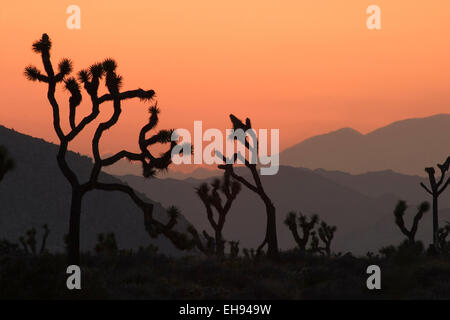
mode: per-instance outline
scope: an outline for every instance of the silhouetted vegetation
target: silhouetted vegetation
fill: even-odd
[[[45,299],[257,299],[450,299],[450,259],[442,257],[428,257],[419,241],[413,246],[406,242],[385,252],[379,256],[358,257],[348,254],[339,256],[305,255],[296,250],[281,252],[279,261],[275,262],[262,256],[256,257],[234,257],[230,259],[220,259],[190,256],[179,258],[170,258],[150,250],[144,250],[124,252],[120,250],[112,255],[106,254],[94,255],[83,253],[83,290],[68,291],[65,286],[66,275],[64,271],[66,267],[64,255],[54,254],[38,255],[26,254],[16,247],[19,252],[6,254],[2,251],[0,258],[0,298]],[[378,264],[383,271],[382,290],[366,290],[366,267],[372,264]]]
[[[448,236],[450,233],[450,224],[448,221],[447,224],[443,227],[441,227],[438,231],[438,249],[442,252],[449,254],[450,252],[450,239],[448,240],[447,241]]]
[[[322,221],[318,230],[318,234],[320,239],[321,239],[324,244],[324,247],[319,247],[319,250],[325,252],[327,256],[331,256],[331,244],[334,237],[334,233],[336,232],[337,228],[336,226],[331,226],[326,223],[326,222]]]
[[[101,233],[99,234],[97,239],[97,243],[95,247],[95,252],[99,255],[116,255],[118,251],[117,240],[116,242],[115,234],[111,232],[106,234]]]
[[[248,155],[237,152],[229,159],[220,154],[225,163],[219,166],[224,172],[223,178],[202,184],[195,190],[206,210],[206,217],[215,234],[211,235],[205,230],[200,232],[191,224],[184,230],[176,229],[182,213],[175,205],[167,208],[167,220],[161,221],[153,216],[153,204],[140,196],[127,184],[102,182],[100,178],[103,169],[124,159],[140,162],[144,178],[153,178],[157,173],[168,169],[176,142],[172,140],[175,130],[162,130],[154,132],[159,121],[159,110],[155,101],[148,108],[148,119],[136,138],[138,153],[124,150],[107,157],[100,156],[100,144],[103,134],[117,124],[122,113],[123,103],[131,99],[152,101],[156,93],[152,90],[137,89],[122,91],[122,76],[118,75],[116,62],[109,58],[78,72],[76,77],[70,77],[73,68],[71,59],[61,59],[55,70],[50,55],[52,44],[47,34],[43,34],[41,39],[32,44],[33,51],[41,56],[45,73],[33,66],[25,67],[25,76],[30,80],[45,83],[47,87],[47,97],[52,109],[53,127],[59,141],[56,160],[60,170],[71,186],[71,202],[69,232],[65,238],[66,247],[69,264],[80,265],[83,256],[83,291],[70,293],[64,285],[66,260],[63,254],[47,251],[46,246],[50,231],[48,226],[44,224],[41,242],[35,228],[30,229],[14,243],[7,240],[0,240],[0,298],[141,298],[164,299],[307,299],[438,298],[450,298],[450,222],[439,229],[438,200],[450,182],[450,178],[446,178],[450,165],[450,157],[442,164],[437,164],[441,174],[437,178],[434,167],[426,168],[430,185],[420,184],[432,197],[433,223],[433,245],[426,251],[422,242],[416,240],[419,224],[430,207],[429,202],[422,202],[418,207],[410,228],[404,223],[408,203],[399,200],[394,210],[395,224],[407,238],[401,244],[382,247],[377,254],[369,252],[363,257],[356,257],[351,253],[333,253],[332,246],[337,228],[320,219],[316,214],[309,217],[301,213],[289,212],[284,222],[292,234],[297,246],[296,250],[280,251],[278,245],[276,219],[276,208],[263,186],[255,158],[259,151],[257,137],[253,136],[250,119],[246,118],[245,122],[230,114],[234,132],[232,138],[234,143],[241,144]],[[83,197],[92,190],[116,191],[127,195],[142,212],[145,230],[153,238],[163,235],[169,239],[175,248],[184,251],[184,256],[176,258],[165,256],[153,244],[137,249],[121,250],[114,232],[100,233],[93,252],[80,252],[80,227]],[[239,238],[228,241],[224,238],[223,230],[231,208],[241,190],[242,185],[257,195],[264,203],[266,214],[266,232],[262,243],[256,248],[243,248],[241,253]],[[112,103],[113,111],[107,120],[96,125],[91,142],[93,161],[88,180],[83,182],[67,160],[69,144],[100,116],[100,107],[107,102]],[[383,291],[369,291],[366,287],[366,266],[376,264],[383,269]],[[64,86],[69,95],[67,126],[71,129],[65,132],[61,117],[60,106],[55,96],[57,85]],[[0,181],[15,165],[4,147],[0,146]],[[78,110],[83,99],[82,87],[91,108],[89,113],[80,119]],[[148,148],[159,144],[170,146],[159,156],[154,156]],[[251,178],[238,174],[237,167],[240,163],[249,170]],[[99,94],[102,84],[107,93]]]
[[[38,244],[36,238],[37,232],[35,228],[30,228],[32,229],[27,230],[25,236],[20,236],[19,241],[25,253],[29,253],[35,255],[39,254],[41,255],[45,253],[46,251],[46,245],[47,239],[50,233],[50,231],[47,225],[46,224],[42,227],[44,232],[43,234],[39,251],[37,247]]]
[[[330,226],[325,222],[320,220],[318,215],[314,214],[309,218],[300,212],[297,218],[296,212],[289,212],[284,222],[291,232],[298,247],[299,252],[303,254],[307,252],[315,254],[314,253],[326,254],[327,256],[331,256],[331,244],[334,237],[334,234],[337,229],[337,226]],[[302,230],[302,235],[301,237],[298,231],[299,226]],[[309,249],[307,246],[310,239],[311,239]],[[323,246],[319,245],[322,240]],[[314,229],[318,225],[317,231]]]
[[[307,245],[312,232],[316,225],[320,221],[318,215],[313,215],[309,218],[300,212],[297,218],[296,212],[289,212],[285,220],[285,223],[288,227],[293,235],[295,241],[298,247],[301,252],[306,252]],[[301,237],[298,231],[298,225],[302,231],[302,235]]]
[[[225,170],[225,173],[229,175],[242,184],[261,198],[266,208],[266,215],[267,219],[266,226],[266,234],[264,240],[258,248],[257,251],[261,251],[267,244],[267,254],[272,260],[277,260],[279,254],[276,225],[276,208],[265,191],[258,172],[256,161],[251,161],[247,159],[246,156],[236,152],[232,157],[232,159],[228,159],[223,155],[221,155],[225,163],[224,165],[219,165],[218,168]],[[232,138],[239,143],[243,144],[246,150],[250,153],[249,157],[254,157],[252,160],[256,159],[258,152],[259,145],[256,136],[252,137],[253,139],[252,143],[250,143],[246,132],[252,132],[247,130],[252,129],[250,119],[246,118],[245,124],[231,113],[230,117],[233,127],[235,133]],[[245,178],[234,171],[234,166],[239,159],[251,172],[255,184],[253,184]]]
[[[106,191],[119,191],[128,195],[144,213],[147,227],[151,231],[150,235],[155,237],[162,232],[170,238],[176,233],[167,226],[152,217],[153,205],[142,200],[129,185],[100,182],[98,178],[103,167],[109,166],[125,158],[131,161],[141,161],[144,177],[153,177],[157,171],[166,170],[171,162],[171,152],[176,143],[171,141],[172,130],[162,130],[151,136],[146,136],[157,126],[159,110],[155,104],[149,108],[150,116],[148,122],[141,128],[138,139],[140,154],[123,150],[107,158],[102,158],[99,149],[100,140],[104,132],[110,129],[117,123],[122,112],[122,105],[123,101],[135,98],[145,101],[151,100],[156,93],[152,90],[137,89],[128,91],[121,91],[122,83],[122,77],[116,73],[117,65],[113,59],[107,59],[100,63],[96,63],[78,73],[78,78],[68,76],[72,71],[72,61],[68,59],[62,59],[55,72],[50,57],[50,51],[52,44],[48,35],[43,34],[41,39],[33,43],[33,51],[41,55],[45,74],[32,65],[25,68],[25,76],[30,80],[46,83],[48,88],[47,96],[53,111],[53,126],[59,140],[59,151],[57,157],[58,164],[63,174],[69,182],[72,188],[72,196],[69,227],[68,250],[69,264],[79,264],[80,218],[83,197],[88,192],[96,189]],[[69,143],[73,141],[82,131],[100,115],[100,106],[106,102],[113,102],[113,112],[108,120],[99,124],[92,139],[92,149],[94,164],[88,181],[83,183],[69,165],[66,158]],[[59,105],[55,97],[55,91],[58,84],[64,84],[65,89],[70,93],[69,102],[69,119],[70,131],[65,134],[62,128]],[[91,100],[92,108],[90,113],[77,122],[77,116],[76,112],[82,100],[82,95],[80,89],[80,82]],[[170,149],[158,157],[153,156],[147,148],[156,144],[170,144]],[[105,86],[108,93],[99,96],[98,92],[101,79],[105,77]]]
[[[429,181],[429,187],[422,183],[420,184],[424,190],[432,196],[433,224],[433,245],[435,249],[438,248],[439,243],[438,234],[439,227],[438,206],[438,199],[440,195],[444,192],[450,182],[450,177],[446,179],[446,175],[449,169],[450,163],[450,157],[448,157],[444,163],[436,165],[440,171],[440,176],[437,180],[435,174],[435,169],[432,167],[428,167],[424,169],[428,175]]]
[[[239,246],[239,241],[229,241],[230,247],[230,256],[231,258],[235,258],[238,257],[240,251]]]
[[[415,237],[418,230],[419,223],[422,218],[424,213],[428,211],[430,206],[428,202],[423,202],[418,206],[416,215],[414,217],[412,225],[409,231],[405,225],[404,218],[405,213],[408,207],[405,201],[399,201],[394,211],[395,221],[400,230],[408,239],[411,245],[415,243]]]
[[[210,186],[206,183],[202,183],[196,190],[197,194],[206,208],[207,218],[214,231],[214,238],[210,237],[205,231],[203,231],[207,240],[212,241],[215,247],[214,253],[218,256],[224,256],[225,240],[222,233],[226,220],[227,215],[231,208],[233,202],[241,190],[241,186],[240,183],[230,177],[229,173],[225,172],[222,180],[218,179],[214,179]],[[235,253],[237,243],[230,244]],[[217,214],[217,219],[213,216],[215,211]],[[220,192],[225,199],[224,204]]]

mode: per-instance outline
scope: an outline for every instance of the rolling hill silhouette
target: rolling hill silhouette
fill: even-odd
[[[376,251],[383,246],[400,243],[404,239],[394,223],[393,209],[399,199],[407,200],[411,208],[405,220],[410,223],[412,219],[414,207],[424,200],[430,200],[419,185],[423,178],[395,173],[391,171],[377,172],[360,175],[352,175],[341,172],[330,172],[323,170],[312,171],[308,169],[282,166],[276,176],[263,176],[263,182],[277,209],[277,226],[280,246],[284,249],[294,247],[294,242],[290,233],[283,221],[289,210],[300,210],[306,214],[318,213],[328,223],[338,226],[333,246],[336,251],[350,251],[361,254],[370,251]],[[140,177],[130,175],[119,177],[141,192],[147,193],[164,205],[175,205],[180,207],[184,215],[199,229],[210,230],[201,201],[196,197],[194,188],[204,181],[210,180],[187,179],[182,181],[171,179],[158,179],[147,181]],[[236,200],[228,216],[224,231],[224,235],[227,240],[241,240],[241,247],[256,247],[263,237],[265,225],[264,208],[256,196],[244,188]],[[427,212],[419,228],[418,239],[428,244],[431,238],[431,215]],[[441,220],[448,220],[450,216],[450,203],[450,196],[443,193],[441,201]]]
[[[48,241],[47,247],[52,251],[63,251],[64,247],[63,237],[68,231],[68,222],[71,190],[69,185],[62,175],[56,163],[57,146],[40,139],[34,138],[0,126],[0,145],[6,146],[11,156],[16,162],[15,170],[6,175],[0,186],[0,238],[6,238],[14,242],[30,228],[35,227],[40,233],[42,224],[48,224],[51,232]],[[115,232],[119,248],[137,248],[152,243],[158,246],[161,252],[172,254],[180,253],[163,237],[155,240],[150,238],[144,227],[144,219],[142,213],[125,194],[94,191],[87,195],[82,208],[81,248],[86,251],[94,248],[98,233]],[[92,163],[90,158],[69,151],[67,160],[83,180],[89,174]],[[154,202],[154,216],[163,221],[167,221],[164,208],[159,204]],[[120,182],[117,178],[101,173],[101,179],[106,182]],[[180,218],[180,228],[185,228],[187,223],[186,219]]]
[[[280,246],[285,249],[295,246],[291,235],[282,222],[289,210],[301,210],[306,214],[316,213],[329,223],[339,226],[333,246],[336,251],[352,251],[356,253],[364,253],[369,250],[374,251],[385,245],[398,243],[404,238],[394,225],[392,211],[398,199],[407,200],[412,207],[425,200],[429,200],[419,185],[423,177],[400,174],[389,170],[354,175],[338,171],[314,170],[282,166],[276,176],[263,176],[263,181],[277,208],[277,224]],[[5,145],[17,163],[17,169],[7,175],[0,185],[0,200],[2,205],[0,215],[0,238],[5,237],[14,241],[28,229],[33,226],[38,229],[46,222],[51,230],[48,247],[52,250],[63,250],[62,238],[67,231],[70,188],[60,172],[55,160],[57,146],[39,139],[24,135],[0,126],[0,144]],[[82,249],[88,250],[93,248],[98,233],[115,231],[120,248],[134,248],[147,245],[152,241],[144,230],[142,213],[124,194],[95,191],[88,195],[84,204],[82,218]],[[102,174],[102,179],[108,182],[122,180],[160,204],[155,205],[155,216],[166,217],[162,206],[175,205],[181,209],[183,215],[200,230],[209,228],[202,203],[195,194],[195,189],[201,182],[211,180],[188,178],[184,180],[166,179],[147,179],[131,175],[118,177]],[[226,240],[241,240],[241,247],[256,247],[263,237],[265,224],[263,204],[253,194],[244,188],[232,208],[224,230]],[[89,173],[92,159],[71,152],[68,157],[71,164],[83,177]],[[429,243],[432,218],[427,213],[418,232],[418,238]],[[445,192],[440,199],[442,220],[450,220],[450,197]],[[164,238],[155,240],[161,251],[175,254],[177,251]],[[183,219],[180,227],[185,228],[187,221]],[[408,215],[407,224],[412,217]]]
[[[450,135],[450,114],[441,114],[423,118],[408,119],[393,123],[364,135],[353,129],[346,128],[325,134],[312,137],[280,153],[280,162],[284,165],[314,169],[321,168],[328,170],[335,170],[353,173],[363,173],[373,171],[392,170],[400,173],[425,176],[424,167],[432,166],[445,160],[450,152],[447,139]]]

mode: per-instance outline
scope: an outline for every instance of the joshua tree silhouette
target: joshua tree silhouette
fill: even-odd
[[[115,125],[118,121],[122,111],[122,101],[137,98],[143,101],[151,101],[156,93],[152,90],[139,89],[127,91],[121,91],[122,77],[116,73],[117,65],[113,59],[107,59],[100,63],[94,64],[78,73],[78,79],[66,77],[72,72],[72,61],[64,58],[58,65],[58,70],[55,74],[50,57],[51,43],[48,34],[43,34],[41,39],[33,43],[33,51],[40,54],[46,74],[41,73],[35,66],[29,66],[25,68],[25,76],[30,80],[46,83],[48,87],[47,97],[53,111],[53,126],[59,140],[59,150],[57,156],[57,161],[61,171],[72,187],[72,194],[68,241],[68,252],[69,264],[79,264],[80,257],[79,252],[80,217],[83,196],[88,192],[95,189],[107,191],[119,191],[128,195],[144,213],[146,227],[152,237],[162,233],[171,239],[178,239],[178,234],[173,229],[172,220],[167,225],[157,221],[152,215],[153,205],[144,201],[136,195],[135,191],[127,185],[115,183],[104,183],[99,181],[99,176],[103,167],[109,166],[124,158],[133,161],[139,161],[142,165],[144,177],[153,177],[157,171],[167,169],[171,162],[171,152],[177,143],[171,141],[172,130],[161,130],[152,136],[146,137],[157,125],[159,110],[155,104],[149,108],[150,117],[147,124],[142,127],[138,138],[139,154],[123,150],[107,158],[100,157],[99,145],[103,133]],[[67,162],[66,157],[69,143],[77,137],[79,133],[100,115],[100,106],[106,102],[113,102],[113,112],[108,120],[99,124],[92,139],[92,150],[94,163],[88,182],[82,183]],[[60,116],[60,107],[55,97],[56,85],[62,83],[70,94],[69,103],[69,119],[70,130],[66,135],[63,131]],[[80,104],[82,99],[80,88],[81,82],[90,99],[92,106],[91,112],[77,123],[77,108]],[[170,143],[170,149],[158,157],[153,156],[147,148],[158,143],[163,144]],[[99,96],[98,92],[100,81],[104,76],[107,93]]]
[[[322,252],[322,248],[320,248],[319,243],[319,239],[316,231],[312,231],[310,235],[311,235],[311,243],[309,251],[312,253],[320,253]]]
[[[225,239],[223,237],[222,233],[224,225],[225,225],[226,217],[231,208],[233,202],[241,190],[241,184],[230,177],[229,173],[226,172],[222,180],[218,179],[214,179],[210,186],[206,183],[202,183],[195,191],[205,206],[208,220],[215,233],[215,236],[213,240],[215,244],[215,254],[218,256],[224,256]],[[218,215],[217,221],[215,220],[213,207]],[[226,200],[224,204],[222,202],[222,198],[220,194],[221,192]]]
[[[446,240],[448,239],[447,238],[450,233],[450,222],[446,222],[446,225],[438,230],[438,236],[439,246],[439,250],[443,251],[444,252],[450,252],[450,242]]]
[[[46,244],[50,231],[47,224],[46,224],[42,226],[42,227],[44,231],[42,238],[41,246],[39,252],[37,251],[37,245],[36,236],[37,232],[35,228],[32,228],[26,231],[26,235],[19,238],[19,242],[21,243],[23,248],[25,252],[30,254],[37,255],[38,253],[41,255],[45,253],[46,251]]]
[[[97,243],[95,247],[95,251],[97,255],[110,255],[108,256],[116,255],[118,251],[118,247],[114,232],[111,232],[106,234],[106,235],[102,233],[98,234],[97,241]]]
[[[334,234],[338,227],[334,226],[329,226],[326,222],[322,221],[318,230],[318,234],[320,239],[324,242],[325,246],[323,249],[327,255],[328,256],[332,255],[331,254],[331,244],[334,237]]]
[[[7,172],[11,171],[15,166],[15,162],[9,157],[7,149],[3,146],[0,146],[0,181],[2,181]]]
[[[450,178],[446,178],[446,175],[449,169],[450,163],[450,158],[449,156],[443,164],[436,164],[442,174],[437,181],[435,175],[435,170],[433,167],[429,167],[425,168],[426,173],[427,171],[430,186],[428,188],[424,183],[420,183],[423,189],[432,196],[433,225],[433,244],[434,248],[438,248],[439,243],[438,234],[439,227],[438,212],[438,199],[442,192],[446,189],[450,182]],[[444,182],[445,179],[447,180]]]
[[[232,258],[236,258],[239,254],[240,249],[239,248],[239,241],[231,241],[229,242],[230,246],[230,257]]]
[[[291,211],[288,214],[284,222],[288,227],[292,233],[295,240],[301,252],[306,252],[306,247],[309,239],[311,235],[312,231],[316,225],[318,223],[319,219],[318,215],[312,215],[310,219],[304,215],[300,211],[298,218],[297,217],[295,212]],[[297,226],[297,220],[298,220],[298,224],[302,230],[303,236],[304,237],[300,237]]]
[[[314,253],[326,254],[327,256],[331,256],[331,244],[334,237],[334,233],[336,232],[337,228],[336,226],[330,226],[325,222],[321,220],[319,227],[317,231],[311,231],[310,233],[311,239],[311,243],[310,247],[309,252]],[[323,248],[320,245],[320,239],[324,244]]]
[[[429,210],[430,206],[428,202],[423,202],[418,206],[418,210],[414,218],[413,223],[409,231],[406,227],[403,218],[407,208],[406,201],[399,201],[396,206],[394,210],[395,222],[399,228],[402,233],[407,237],[410,244],[415,244],[415,236],[417,232],[419,223],[422,218],[424,213],[425,213]]]
[[[267,194],[264,188],[257,170],[256,161],[250,161],[243,155],[239,153],[235,153],[231,159],[227,159],[224,155],[220,155],[226,163],[217,167],[222,169],[233,178],[258,195],[265,204],[267,221],[266,228],[266,234],[264,240],[258,248],[257,250],[258,254],[266,244],[268,248],[267,252],[267,256],[273,260],[279,260],[279,254],[276,225],[276,208]],[[242,129],[242,136],[234,135],[233,138],[244,145],[246,150],[250,151],[251,156],[256,156],[258,152],[258,144],[255,136],[252,146],[248,140],[248,136],[244,132],[250,129],[252,129],[250,119],[246,118],[245,124],[239,119],[230,113],[230,119],[233,125],[235,132]],[[253,184],[245,178],[234,171],[234,165],[239,158],[250,171],[255,184]]]

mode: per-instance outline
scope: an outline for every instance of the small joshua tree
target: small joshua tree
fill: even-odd
[[[309,252],[314,253],[320,253],[322,250],[319,245],[319,241],[320,241],[317,235],[317,233],[316,231],[312,231],[310,235],[311,235],[311,242]]]
[[[41,243],[40,249],[38,252],[37,247],[37,242],[36,238],[37,232],[35,228],[30,228],[32,229],[27,230],[25,236],[21,236],[19,239],[20,244],[21,243],[24,250],[27,253],[35,255],[39,254],[41,255],[45,253],[46,251],[46,242],[49,235],[50,231],[46,223],[42,228],[43,228],[44,232]]]
[[[155,104],[149,108],[149,116],[148,121],[141,129],[137,140],[139,148],[139,153],[123,150],[107,158],[101,158],[99,145],[103,133],[111,128],[117,123],[122,112],[122,105],[124,101],[135,98],[145,101],[153,99],[155,92],[151,90],[138,89],[127,91],[122,91],[122,77],[117,74],[117,63],[111,59],[107,59],[100,63],[96,63],[78,73],[78,77],[68,77],[72,70],[72,61],[64,58],[58,65],[56,73],[50,58],[50,52],[52,44],[48,35],[43,34],[41,39],[33,43],[33,51],[40,54],[45,72],[44,74],[34,66],[28,66],[25,70],[25,76],[30,80],[45,83],[47,87],[47,97],[53,112],[53,126],[59,141],[59,150],[57,156],[57,162],[61,171],[72,187],[72,193],[68,240],[68,256],[69,264],[79,265],[80,255],[80,219],[83,197],[92,190],[117,191],[127,194],[143,212],[146,227],[152,237],[162,233],[171,240],[178,241],[179,235],[173,229],[173,218],[166,225],[153,218],[153,204],[143,201],[132,188],[127,185],[116,183],[106,183],[99,181],[99,175],[103,168],[111,165],[125,158],[131,161],[138,161],[142,163],[143,176],[149,178],[154,176],[158,171],[167,169],[171,162],[171,153],[177,142],[171,141],[173,130],[162,130],[149,137],[150,132],[157,126],[159,110]],[[100,107],[106,102],[113,102],[113,112],[107,120],[98,124],[92,139],[92,151],[94,164],[88,181],[82,182],[68,163],[66,159],[69,144],[90,124],[100,116]],[[68,124],[70,128],[68,132],[64,132],[60,114],[60,106],[55,97],[56,86],[62,84],[70,95]],[[81,86],[85,89],[92,107],[91,112],[78,121],[77,110],[82,100]],[[170,149],[158,157],[153,156],[148,148],[153,145],[170,143]],[[99,95],[100,81],[105,78],[106,94]]]
[[[450,178],[446,179],[446,175],[449,169],[450,165],[450,157],[448,157],[444,163],[436,165],[440,171],[440,176],[437,180],[435,174],[435,169],[432,167],[425,168],[426,173],[427,172],[429,180],[429,187],[422,183],[420,184],[424,190],[432,196],[433,230],[433,244],[434,248],[438,248],[439,243],[438,234],[439,227],[438,208],[438,199],[441,194],[445,191],[450,182]]]
[[[428,202],[423,202],[418,206],[416,215],[414,217],[413,223],[409,231],[406,227],[404,220],[404,215],[408,207],[405,201],[399,201],[396,206],[394,211],[395,221],[401,232],[407,237],[410,244],[415,244],[415,238],[418,228],[419,223],[422,218],[424,213],[425,213],[429,210],[430,206]]]
[[[300,212],[298,218],[295,212],[291,211],[288,214],[284,222],[288,227],[293,235],[294,239],[296,242],[300,251],[302,252],[306,252],[306,247],[308,243],[312,231],[316,225],[318,223],[319,219],[317,215],[312,215],[308,220],[308,217],[304,215]],[[300,237],[298,230],[298,225],[302,230],[303,237]],[[298,219],[298,224],[296,223]]]
[[[310,247],[309,252],[314,253],[326,254],[327,256],[331,256],[331,246],[334,235],[338,227],[329,225],[325,222],[321,220],[319,227],[317,231],[313,231],[310,233],[311,239],[311,243]],[[324,246],[320,246],[320,241],[323,241]]]
[[[170,218],[168,222],[165,225],[157,224],[155,229],[155,222],[148,219],[148,215],[145,215],[144,223],[147,231],[152,237],[154,237],[161,233],[168,236],[174,246],[179,249],[188,251],[189,250],[196,249],[208,257],[216,254],[216,243],[215,238],[211,236],[204,230],[200,235],[195,227],[191,225],[188,226],[185,233],[172,230],[177,223],[180,214],[180,210],[174,206],[168,208],[167,212]]]
[[[225,173],[222,180],[216,179],[209,185],[206,183],[202,183],[195,191],[205,206],[208,220],[215,233],[215,236],[213,240],[215,245],[215,254],[218,256],[224,256],[224,250],[225,240],[222,233],[225,223],[227,215],[231,208],[233,202],[241,190],[241,186],[239,182],[231,178],[229,174]],[[217,220],[214,216],[214,211],[217,212]],[[222,194],[225,200],[224,204],[220,194]]]
[[[235,258],[238,257],[240,249],[239,248],[239,241],[231,241],[229,242],[230,246],[230,256],[231,258]]]
[[[450,252],[450,241],[447,241],[447,238],[450,233],[450,222],[446,222],[448,223],[443,227],[441,227],[438,231],[438,247],[440,251],[445,252]]]
[[[334,237],[334,234],[338,227],[334,226],[329,226],[326,222],[322,221],[318,230],[318,234],[320,239],[321,239],[325,246],[325,247],[321,249],[329,256],[331,255],[331,244]]]
[[[97,255],[116,255],[118,251],[117,240],[116,242],[115,234],[112,232],[106,234],[100,233],[97,238],[97,243],[95,249]]]
[[[199,251],[208,256],[214,253],[214,238],[210,236],[204,231],[202,234],[206,241],[206,246],[197,231],[192,225],[188,225],[186,233],[174,231],[173,228],[177,223],[180,215],[180,211],[176,206],[171,206],[166,210],[170,220],[165,224],[159,223],[152,217],[150,212],[144,212],[144,223],[146,230],[153,238],[162,233],[167,236],[175,247],[181,250],[190,250],[197,248]],[[143,201],[142,205],[147,205]],[[190,239],[188,235],[191,235]]]
[[[232,157],[232,159],[228,159],[224,155],[220,155],[226,164],[217,166],[222,169],[233,178],[242,184],[251,191],[257,194],[263,202],[266,208],[266,216],[267,220],[266,225],[266,234],[263,241],[257,250],[258,254],[266,244],[267,246],[267,254],[270,259],[275,260],[279,260],[279,252],[276,225],[276,209],[273,203],[265,191],[260,177],[258,173],[256,161],[250,161],[243,155],[239,153],[235,153]],[[250,119],[246,118],[245,124],[239,119],[230,113],[230,119],[233,125],[233,128],[236,134],[233,135],[233,139],[244,145],[246,150],[250,151],[250,156],[255,157],[258,153],[259,146],[256,137],[253,140],[253,145],[251,145],[245,132],[252,129]],[[254,183],[252,183],[248,180],[235,172],[233,167],[236,163],[238,159],[242,161],[245,167],[249,169]]]
[[[14,161],[10,158],[7,150],[4,146],[0,146],[0,182],[2,181],[7,172],[12,171],[10,170],[14,169],[15,165]]]

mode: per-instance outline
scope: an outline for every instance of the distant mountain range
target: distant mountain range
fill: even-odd
[[[441,163],[450,155],[450,114],[438,114],[430,117],[404,120],[396,122],[363,135],[352,128],[346,128],[325,134],[312,137],[280,153],[280,161],[284,165],[314,169],[321,168],[328,170],[336,170],[351,173],[363,173],[373,171],[392,170],[400,173],[425,176],[424,168]]]
[[[410,224],[416,205],[425,200],[431,200],[418,184],[423,181],[423,168],[442,162],[448,156],[447,139],[450,135],[450,115],[438,115],[427,118],[399,121],[364,135],[351,129],[343,129],[324,135],[313,137],[281,153],[281,162],[289,165],[282,165],[277,175],[263,176],[262,180],[277,209],[277,222],[280,246],[285,249],[294,247],[294,242],[288,229],[284,226],[283,221],[289,210],[300,210],[306,214],[318,213],[325,221],[338,227],[333,247],[337,251],[350,251],[360,254],[369,251],[377,251],[380,247],[399,243],[404,237],[395,226],[392,212],[398,199],[407,200],[411,207],[406,221]],[[44,223],[49,224],[51,231],[49,246],[51,250],[62,250],[62,240],[67,228],[70,199],[70,188],[56,164],[57,146],[16,132],[0,126],[0,145],[5,145],[17,163],[17,169],[6,176],[0,184],[0,237],[15,240],[32,226],[39,228]],[[108,173],[125,174],[131,171],[131,175],[114,176],[104,173],[101,178],[107,181],[124,181],[155,202],[155,214],[162,219],[166,217],[164,207],[175,205],[181,209],[183,216],[179,227],[184,229],[189,221],[200,230],[210,230],[203,205],[195,193],[195,188],[205,181],[210,181],[212,176],[220,175],[222,171],[199,168],[190,173],[183,173],[176,168],[156,179],[145,179],[140,176],[140,167],[124,161]],[[134,248],[152,242],[144,229],[142,214],[125,195],[118,193],[93,192],[86,197],[82,214],[82,248],[87,251],[94,247],[98,232],[115,232],[121,248]],[[265,214],[263,205],[257,196],[244,188],[232,208],[225,226],[224,235],[229,240],[240,240],[241,247],[256,247],[263,239],[265,227]],[[90,158],[69,152],[70,162],[77,172],[86,178],[92,164]],[[427,212],[421,224],[418,237],[428,245],[431,237],[431,214]],[[443,194],[440,199],[440,220],[450,220],[450,191]],[[162,238],[156,241],[164,253],[179,254],[166,239]],[[248,175],[244,168],[237,168],[244,175]]]
[[[325,221],[338,227],[334,244],[336,251],[350,251],[361,254],[370,250],[376,251],[383,246],[400,243],[404,237],[399,231],[394,223],[393,210],[399,199],[407,200],[411,208],[406,219],[409,224],[415,212],[415,207],[424,200],[429,200],[427,195],[418,184],[425,179],[418,176],[409,176],[390,171],[376,172],[358,175],[321,170],[313,170],[282,166],[276,176],[263,176],[263,182],[277,209],[277,225],[280,245],[283,249],[294,247],[294,242],[288,229],[284,226],[283,221],[289,210],[300,210],[306,214],[318,213]],[[195,193],[195,187],[208,180],[188,179],[184,180],[164,179],[147,180],[136,176],[122,176],[122,180],[166,206],[175,205],[179,207],[188,220],[201,230],[205,229],[211,231],[206,218],[205,209]],[[231,209],[224,231],[225,237],[229,240],[240,240],[243,247],[256,247],[263,238],[265,227],[265,214],[264,207],[259,198],[244,188]],[[431,238],[431,214],[427,213],[421,223],[418,236],[427,245]],[[450,220],[450,195],[445,193],[441,199],[441,220]]]
[[[404,174],[425,176],[424,168],[441,163],[450,155],[450,144],[447,140],[450,136],[450,114],[440,114],[429,117],[401,120],[363,135],[352,128],[345,128],[325,134],[314,136],[303,141],[279,153],[281,165],[314,169],[334,170],[356,174],[369,172],[389,170]],[[203,179],[222,174],[214,166],[206,167],[197,167],[193,166],[191,171],[172,166],[171,170],[158,176],[163,179],[170,178],[183,180],[189,178]],[[107,172],[113,175],[141,175],[141,169],[139,165],[124,160],[110,167]]]
[[[0,239],[5,238],[15,242],[31,227],[35,227],[38,232],[38,242],[42,233],[41,225],[48,224],[50,231],[48,241],[48,248],[53,251],[64,251],[63,236],[67,234],[69,217],[71,190],[69,184],[62,175],[56,163],[57,146],[39,139],[28,136],[0,126],[0,145],[6,146],[11,156],[17,162],[15,170],[7,174],[0,184]],[[86,195],[82,209],[81,245],[83,250],[92,250],[96,243],[98,233],[114,232],[120,248],[137,248],[152,243],[157,245],[162,252],[173,254],[179,253],[166,239],[162,238],[155,240],[151,239],[144,229],[144,219],[142,213],[126,195],[119,193],[110,193],[98,191],[94,191]],[[87,178],[92,164],[91,159],[69,151],[68,156],[70,164],[81,177]],[[166,220],[166,212],[160,204],[155,203],[154,212],[155,216],[162,220]],[[120,182],[117,178],[102,173],[101,180],[107,182]],[[180,228],[186,227],[187,221],[181,216],[180,223]]]

